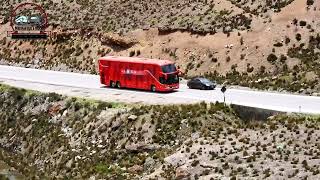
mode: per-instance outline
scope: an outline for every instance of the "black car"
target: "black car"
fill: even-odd
[[[209,80],[205,78],[194,78],[190,80],[189,80],[187,84],[187,86],[191,89],[196,89],[207,90],[211,90],[215,89],[216,85],[216,83]]]

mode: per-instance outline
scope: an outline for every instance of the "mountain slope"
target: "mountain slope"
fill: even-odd
[[[317,95],[320,91],[319,52],[319,2],[307,0],[283,1],[235,1],[231,0],[199,1],[152,1],[148,2],[124,1],[111,1],[107,3],[99,1],[82,1],[54,2],[50,1],[42,2],[49,12],[51,25],[50,29],[57,32],[57,37],[46,42],[36,41],[27,42],[13,41],[4,37],[9,23],[3,25],[0,30],[1,44],[0,56],[2,64],[9,64],[67,71],[78,71],[90,73],[96,73],[96,60],[103,55],[141,56],[146,57],[171,59],[178,64],[188,77],[199,75],[205,75],[222,83],[226,81],[230,84],[266,89],[283,90]],[[8,5],[4,3],[4,8]]]

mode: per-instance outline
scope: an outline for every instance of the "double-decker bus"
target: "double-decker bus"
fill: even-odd
[[[99,66],[100,80],[101,84],[115,88],[130,88],[148,90],[155,92],[156,91],[172,91],[179,88],[179,71],[176,67],[174,63],[168,60],[164,60],[143,58],[126,57],[110,56],[102,57],[98,60]]]

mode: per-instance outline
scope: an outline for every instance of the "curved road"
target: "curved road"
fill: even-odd
[[[54,92],[66,95],[91,98],[96,99],[110,101],[155,104],[165,104],[188,103],[203,101],[210,102],[223,102],[223,95],[218,87],[215,91],[205,91],[189,89],[185,84],[181,84],[180,89],[171,93],[154,93],[142,91],[123,89],[112,89],[102,86],[99,82],[99,76],[95,75],[82,74],[44,70],[32,69],[0,65],[0,83],[3,83],[18,87],[46,92]],[[228,89],[226,93],[226,102],[234,104],[273,110],[288,112],[300,112],[305,113],[320,114],[320,97],[307,96],[265,92],[261,91],[257,91],[234,89]]]

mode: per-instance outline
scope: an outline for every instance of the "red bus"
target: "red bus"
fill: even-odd
[[[121,87],[130,88],[147,90],[156,91],[171,91],[179,88],[179,71],[176,67],[174,63],[168,60],[163,60],[142,58],[124,57],[109,56],[100,58],[98,62],[99,66],[100,80],[101,84],[112,87],[123,88]]]

